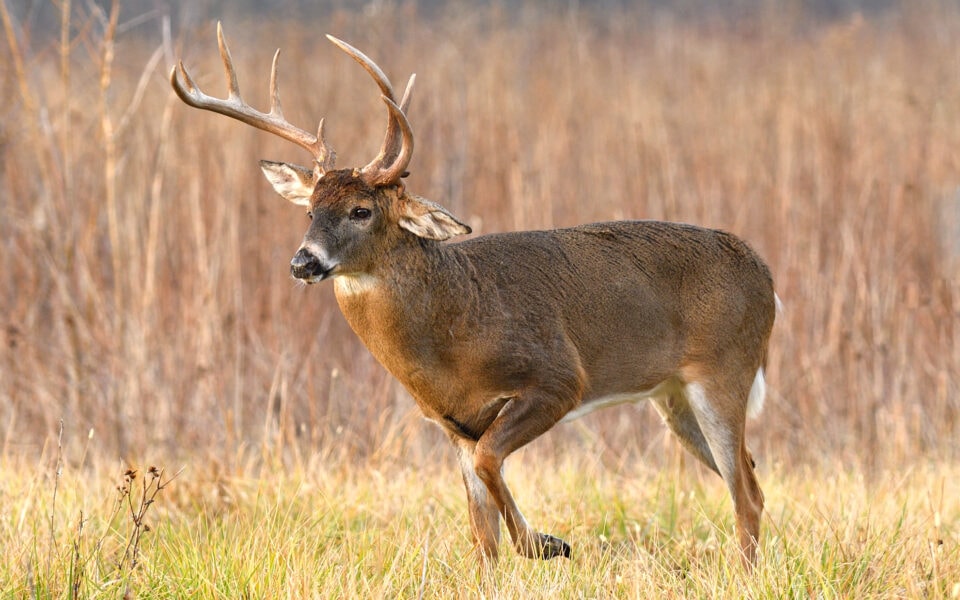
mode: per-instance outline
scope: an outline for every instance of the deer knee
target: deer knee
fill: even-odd
[[[502,467],[503,460],[499,457],[485,444],[481,442],[476,445],[474,452],[474,471],[483,483],[490,487],[500,475]]]

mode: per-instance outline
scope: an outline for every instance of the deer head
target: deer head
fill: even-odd
[[[386,245],[407,235],[439,242],[472,231],[440,205],[406,192],[402,182],[413,154],[414,138],[406,113],[411,101],[415,75],[411,75],[401,99],[397,101],[392,84],[380,68],[363,53],[347,43],[328,34],[328,39],[360,64],[376,82],[388,112],[387,130],[378,155],[362,168],[334,170],[335,153],[325,140],[323,118],[315,135],[289,123],[282,114],[278,83],[279,49],[274,55],[270,79],[271,108],[266,114],[249,106],[242,98],[236,73],[222,28],[218,22],[218,43],[228,85],[228,98],[220,99],[202,93],[181,62],[172,70],[170,80],[178,96],[188,105],[226,115],[299,145],[313,155],[313,169],[283,162],[261,161],[261,169],[276,191],[292,203],[307,207],[312,223],[291,262],[291,275],[307,283],[314,283],[334,275],[364,273]]]

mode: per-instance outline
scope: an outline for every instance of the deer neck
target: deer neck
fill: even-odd
[[[412,391],[416,389],[415,374],[423,370],[424,365],[443,361],[436,353],[436,322],[442,322],[449,311],[456,311],[457,295],[448,291],[461,279],[455,275],[459,266],[447,246],[434,242],[422,242],[417,239],[400,245],[381,255],[376,267],[367,272],[339,275],[334,280],[335,295],[342,312],[351,327],[377,360]]]
[[[337,300],[345,314],[354,311],[379,310],[384,302],[404,303],[432,290],[434,284],[451,276],[451,267],[456,267],[456,261],[452,261],[447,247],[437,242],[413,238],[403,240],[379,252],[374,266],[365,271],[338,275],[334,280],[334,287]]]

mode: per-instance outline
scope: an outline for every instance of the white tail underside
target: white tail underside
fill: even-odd
[[[765,382],[763,369],[761,366],[757,371],[749,393],[747,408],[747,416],[750,418],[755,418],[759,416],[763,409],[765,397]]]

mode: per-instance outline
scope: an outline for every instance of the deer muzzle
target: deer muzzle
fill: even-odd
[[[332,269],[328,267],[315,255],[306,248],[300,248],[291,260],[290,267],[291,275],[295,278],[309,283],[313,283],[323,279],[329,274]]]

